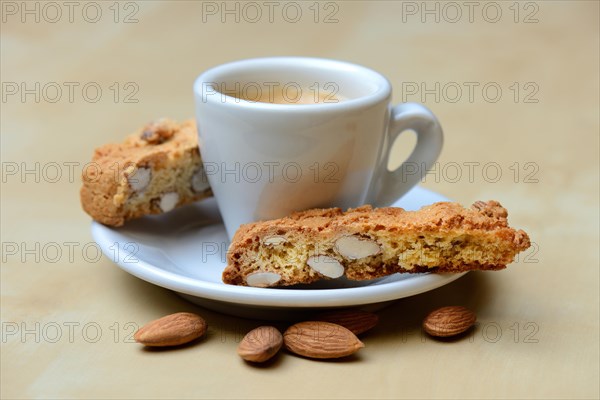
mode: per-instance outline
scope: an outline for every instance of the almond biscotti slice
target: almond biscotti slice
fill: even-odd
[[[512,262],[516,254],[530,247],[529,236],[523,231],[510,228],[507,222],[507,211],[496,201],[476,202],[469,210],[455,203],[442,202],[427,206],[417,211],[406,211],[400,208],[384,208],[374,209],[369,205],[343,212],[338,208],[318,209],[295,213],[285,218],[242,225],[233,238],[227,257],[228,264],[223,273],[223,281],[228,284],[262,287],[291,285],[344,276],[352,280],[367,280],[399,272],[459,272],[471,270],[499,270]]]
[[[195,123],[192,119],[179,124],[172,120],[163,118],[147,125],[119,144],[108,144],[96,149],[91,163],[86,166],[83,173],[83,184],[80,193],[82,207],[93,219],[107,225],[119,226],[128,220],[146,215],[167,212],[179,206],[199,200],[212,195],[202,164],[199,150]]]

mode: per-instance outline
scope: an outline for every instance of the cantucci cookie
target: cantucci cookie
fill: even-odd
[[[147,215],[168,212],[176,207],[196,201],[212,195],[202,164],[199,150],[195,123],[192,119],[179,124],[172,120],[163,118],[147,125],[127,138],[123,143],[105,145],[95,150],[92,161],[85,169],[83,175],[83,184],[80,193],[82,207],[93,219],[107,225],[120,226],[127,220]]]
[[[242,225],[235,235],[229,249],[227,258],[228,264],[223,273],[223,282],[230,284],[263,287],[311,283],[323,279],[334,279],[344,276],[351,280],[367,280],[399,272],[459,272],[471,270],[499,270],[512,262],[516,254],[530,247],[529,236],[523,231],[510,228],[507,222],[507,211],[496,201],[476,202],[469,210],[456,203],[442,202],[424,207],[417,211],[406,211],[400,208],[374,208],[365,206],[343,212],[338,208],[318,209],[295,213],[285,218]]]

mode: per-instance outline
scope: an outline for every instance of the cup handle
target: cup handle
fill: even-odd
[[[430,110],[421,104],[413,103],[405,103],[394,106],[391,111],[390,121],[387,136],[387,147],[372,188],[368,202],[376,207],[385,207],[390,205],[416,185],[437,159],[441,151],[443,143],[443,131],[437,119]],[[407,160],[400,167],[390,172],[387,168],[391,148],[396,138],[405,130],[413,130],[417,136],[417,143]]]

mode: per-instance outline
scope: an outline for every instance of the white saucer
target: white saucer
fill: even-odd
[[[192,302],[217,311],[238,316],[266,319],[283,319],[291,313],[309,309],[372,305],[372,309],[379,308],[386,302],[422,293],[450,283],[465,274],[397,274],[372,281],[356,282],[343,279],[323,281],[305,288],[281,289],[234,286],[222,283],[221,274],[226,264],[225,257],[229,243],[215,200],[211,198],[173,211],[164,215],[145,217],[128,223],[123,227],[114,229],[95,222],[92,223],[92,235],[105,254],[125,271],[146,281],[175,291]],[[413,210],[438,201],[448,201],[441,195],[416,186],[393,205],[409,210]]]

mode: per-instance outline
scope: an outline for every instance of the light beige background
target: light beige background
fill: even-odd
[[[286,2],[277,2],[272,24],[265,13],[259,22],[250,23],[254,15],[240,3],[240,19],[202,14],[208,3],[141,1],[117,4],[120,12],[116,23],[113,2],[97,2],[103,14],[97,23],[87,22],[81,13],[86,4],[77,2],[71,24],[66,6],[57,22],[55,11],[28,1],[29,8],[39,7],[40,21],[30,14],[21,22],[21,3],[3,2],[1,42],[2,103],[1,122],[2,168],[1,227],[2,239],[1,298],[2,322],[1,397],[5,398],[599,398],[599,304],[598,213],[599,7],[596,1],[498,2],[502,17],[494,23],[496,9],[476,1],[471,23],[466,5],[461,1],[462,17],[442,2],[427,2],[429,9],[439,8],[440,18],[424,13],[422,2],[356,1],[317,4],[321,12],[314,22],[313,2],[298,2],[303,15],[298,23],[286,22],[281,12]],[[509,209],[511,223],[528,231],[536,246],[503,272],[472,273],[444,288],[400,301],[380,312],[381,324],[364,338],[367,347],[348,361],[318,362],[283,354],[267,367],[252,368],[234,354],[241,334],[260,323],[242,320],[197,308],[168,291],[127,275],[105,258],[88,263],[81,249],[91,241],[89,217],[81,211],[78,199],[79,173],[97,145],[116,140],[159,115],[183,119],[193,115],[192,80],[205,68],[231,60],[266,55],[309,55],[341,59],[368,65],[389,77],[395,89],[395,101],[421,101],[420,94],[411,95],[405,90],[421,83],[434,90],[423,102],[439,116],[445,131],[445,146],[436,173],[428,175],[422,185],[466,204],[479,199],[498,199]],[[204,315],[211,327],[207,338],[191,348],[152,353],[128,341],[134,325],[183,309]],[[470,337],[451,343],[433,341],[419,334],[421,317],[436,306],[462,304],[477,310],[479,325]],[[102,87],[102,97],[94,103],[82,96],[81,88],[91,81]],[[35,94],[10,94],[15,84],[30,87],[49,85],[36,103]],[[124,103],[128,81],[139,89],[132,97],[137,103]],[[65,81],[78,83],[71,102]],[[54,104],[53,81],[64,89]],[[326,14],[335,11],[335,23],[323,23]],[[501,88],[503,94],[496,103],[492,85]],[[133,12],[137,22],[123,23],[124,16]],[[471,99],[465,81],[477,84]],[[95,9],[87,7],[85,17],[93,20]],[[397,148],[394,163],[407,151]],[[56,163],[60,166],[61,177],[55,181]],[[113,83],[121,89],[115,102]],[[456,100],[456,84],[464,91]],[[40,171],[22,175],[24,168]],[[87,258],[96,256],[91,246]]]

